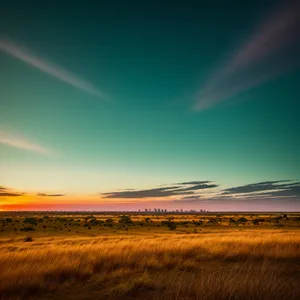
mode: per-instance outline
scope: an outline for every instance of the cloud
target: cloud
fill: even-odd
[[[61,197],[66,195],[64,194],[50,194],[42,193],[38,193],[37,196],[50,197]]]
[[[77,88],[103,99],[105,98],[104,94],[90,83],[80,78],[68,71],[62,68],[44,60],[38,56],[34,55],[29,51],[15,44],[8,40],[0,39],[0,50],[30,65],[35,68],[56,78],[57,79]]]
[[[174,202],[193,203],[197,202],[202,203],[242,203],[273,203],[273,201],[280,201],[283,203],[300,202],[300,182],[296,181],[288,180],[279,180],[277,181],[267,181],[255,183],[246,184],[241,186],[232,187],[218,191],[214,191],[211,193],[207,193],[204,195],[194,194],[185,196],[180,199],[174,200]]]
[[[0,143],[13,147],[26,150],[35,152],[46,155],[54,155],[53,151],[50,150],[42,146],[29,141],[23,138],[14,136],[0,131]]]
[[[281,180],[279,181],[268,181],[250,184],[242,185],[244,186],[233,187],[226,189],[222,190],[224,194],[232,194],[251,193],[256,192],[273,190],[278,189],[282,189],[286,187],[291,185],[290,181],[288,180]]]
[[[196,201],[201,200],[201,196],[199,195],[192,195],[194,196],[189,196],[183,197],[183,198],[179,200],[174,200],[177,201]]]
[[[211,182],[209,181],[188,181],[190,182],[185,182],[179,183],[177,184],[184,185],[190,185],[201,184],[205,184]]]
[[[195,107],[196,111],[206,109],[232,97],[236,94],[257,86],[289,71],[298,66],[299,62],[298,50],[298,33],[300,29],[300,5],[295,1],[275,11],[257,27],[253,35],[244,43],[234,51],[208,79],[203,85],[197,96]]]
[[[147,198],[166,197],[180,195],[196,195],[195,192],[199,192],[201,190],[209,189],[217,187],[219,185],[209,182],[211,181],[194,181],[192,182],[179,183],[174,185],[163,187],[144,190],[126,190],[113,192],[103,193],[104,198]],[[191,185],[187,187],[186,185]]]
[[[23,195],[23,194],[16,193],[4,192],[0,192],[0,196],[7,197],[15,197]]]
[[[246,200],[253,199],[255,200],[260,199],[273,199],[277,198],[278,199],[296,197],[300,197],[300,182],[293,182],[289,180],[283,180],[279,181],[270,181],[262,182],[235,187],[229,188],[222,191],[224,195],[229,195],[234,196],[236,195],[241,198],[248,199]]]
[[[0,187],[0,198],[1,196],[6,197],[17,197],[25,194],[26,193],[21,193],[11,192],[8,188],[1,186]]]

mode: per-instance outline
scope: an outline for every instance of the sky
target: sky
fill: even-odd
[[[203,209],[213,211],[300,211],[300,55],[300,6],[298,1],[140,1],[75,1],[71,3],[58,1],[4,1],[0,13],[0,210],[135,210],[148,208],[183,209]]]

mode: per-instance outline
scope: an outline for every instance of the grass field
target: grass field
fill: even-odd
[[[135,214],[123,216],[119,214],[58,214],[0,213],[0,299],[235,299],[300,299],[300,218],[298,214],[279,215],[238,214],[228,215],[178,215],[149,215]]]

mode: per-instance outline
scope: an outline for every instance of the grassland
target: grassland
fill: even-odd
[[[150,215],[134,214],[123,217],[119,214],[98,214],[93,216],[85,214],[36,214],[1,213],[0,218],[0,299],[166,299],[300,299],[300,218],[297,214],[279,215],[207,215]]]

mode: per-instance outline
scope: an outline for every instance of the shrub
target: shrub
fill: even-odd
[[[27,242],[32,242],[33,240],[34,239],[30,236],[28,236],[24,238],[24,241]]]
[[[119,223],[124,224],[128,224],[126,225],[133,224],[133,222],[130,217],[131,216],[122,215],[121,217],[120,215]]]
[[[254,219],[253,222],[254,225],[259,225],[259,219]]]
[[[200,220],[193,223],[197,226],[199,226],[203,225],[203,221]]]
[[[248,220],[244,217],[242,217],[238,219],[238,222],[242,223],[246,223]]]
[[[23,222],[24,223],[26,224],[37,225],[38,222],[36,218],[26,217]]]
[[[90,219],[97,219],[92,215],[90,215],[84,218],[86,221]]]
[[[114,223],[113,219],[111,218],[109,218],[105,220],[105,223],[110,224]]]
[[[95,217],[94,219],[90,219],[90,221],[88,221],[88,223],[89,225],[96,226],[104,223],[105,222],[101,220],[97,220]]]
[[[25,231],[26,232],[31,231],[35,231],[35,228],[31,227],[23,227],[25,228],[21,228],[20,231]]]
[[[169,230],[176,230],[177,226],[174,222],[169,222],[168,226]]]
[[[63,217],[59,217],[54,220],[56,221],[61,222],[65,222],[63,223],[68,222],[68,219]]]

